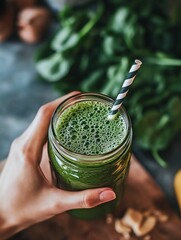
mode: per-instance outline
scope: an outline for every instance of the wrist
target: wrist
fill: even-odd
[[[0,199],[3,201],[0,201],[0,240],[9,238],[10,237],[19,231],[20,231],[22,226],[21,225],[19,220],[20,220],[18,215],[14,213],[14,212],[9,205],[5,203],[9,202],[4,200],[2,195],[0,195]]]
[[[1,202],[0,204],[0,240],[4,240],[9,238],[26,228],[34,224],[34,223],[29,220],[31,219],[25,219],[23,215],[22,217],[23,214],[19,214],[19,212],[15,212],[7,208],[4,210],[1,205]]]

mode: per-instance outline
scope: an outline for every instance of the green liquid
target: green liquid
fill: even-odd
[[[99,102],[94,101],[78,102],[64,111],[58,121],[56,127],[56,133],[58,141],[66,148],[75,153],[86,155],[92,155],[103,154],[108,152],[114,149],[120,145],[124,139],[126,135],[126,126],[123,118],[119,117],[111,121],[107,119],[110,108],[109,106]]]
[[[100,155],[108,153],[112,150],[116,149],[126,140],[128,129],[125,120],[121,114],[117,116],[114,120],[108,120],[107,117],[111,107],[106,103],[89,100],[77,102],[62,111],[59,117],[58,113],[54,127],[55,137],[59,144],[73,153],[76,158],[76,161],[69,160],[69,155],[65,157],[62,153],[58,153],[51,141],[49,136],[48,150],[51,164],[55,174],[57,186],[66,190],[72,191],[103,187],[110,187],[116,192],[116,200],[102,204],[94,208],[88,209],[71,210],[71,214],[77,217],[85,219],[92,219],[105,217],[109,213],[117,213],[120,207],[124,189],[125,181],[128,172],[131,154],[130,147],[130,143],[126,145],[126,147],[122,153],[118,151],[112,155],[113,157],[106,162],[98,159]],[[88,155],[95,160],[82,163],[81,161],[84,160],[84,155]],[[75,153],[80,154],[75,156]]]

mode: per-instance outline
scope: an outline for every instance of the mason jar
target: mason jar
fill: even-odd
[[[77,153],[70,150],[63,146],[63,145],[58,139],[56,129],[57,123],[65,110],[74,105],[81,102],[94,101],[102,103],[111,107],[114,100],[105,95],[94,93],[82,93],[69,98],[62,102],[57,108],[54,113],[49,127],[48,140],[48,150],[50,162],[57,187],[69,191],[75,191],[103,187],[111,187],[116,194],[116,199],[112,201],[104,203],[91,209],[79,209],[71,210],[70,213],[75,216],[84,219],[92,219],[105,217],[109,214],[115,214],[119,213],[125,185],[126,178],[128,174],[131,154],[132,132],[131,120],[123,107],[119,111],[120,116],[124,120],[126,128],[126,133],[120,145],[113,149],[103,154],[89,155]]]

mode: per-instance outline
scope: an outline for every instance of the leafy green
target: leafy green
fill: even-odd
[[[58,81],[62,78],[69,72],[71,65],[72,62],[71,59],[64,59],[61,54],[62,53],[54,53],[49,57],[43,60],[38,61],[37,66],[37,70],[41,75],[43,77],[46,79],[48,79],[53,82]]]
[[[57,90],[66,92],[76,89],[83,91],[101,92],[115,98],[119,92],[121,86],[134,59],[138,58],[142,60],[143,64],[134,83],[129,90],[129,96],[125,99],[124,103],[132,119],[135,139],[138,145],[143,149],[150,150],[157,161],[162,167],[166,166],[166,162],[161,158],[160,153],[167,148],[181,129],[181,74],[180,70],[181,62],[181,33],[180,29],[181,17],[178,10],[181,9],[181,3],[177,2],[177,6],[167,0],[154,1],[152,0],[136,0],[98,0],[96,1],[90,1],[90,4],[80,7],[66,7],[58,13],[59,28],[54,35],[37,53],[36,64],[38,74],[45,80],[53,83]]]

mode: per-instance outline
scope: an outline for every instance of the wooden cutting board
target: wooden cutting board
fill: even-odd
[[[147,172],[143,168],[134,157],[132,157],[130,170],[128,178],[127,185],[122,207],[123,211],[127,208],[132,208],[137,209],[143,211],[151,208],[155,208],[165,213],[169,216],[169,220],[164,223],[158,223],[156,227],[149,235],[151,236],[151,240],[181,240],[181,219],[171,208],[167,202],[163,193],[158,186]],[[86,221],[75,219],[66,213],[64,213],[52,219],[39,224],[33,226],[23,231],[11,238],[11,240],[38,240],[42,239],[47,240],[123,240],[124,238],[114,230],[114,221],[110,225],[104,220]],[[131,240],[142,239],[132,235]]]

